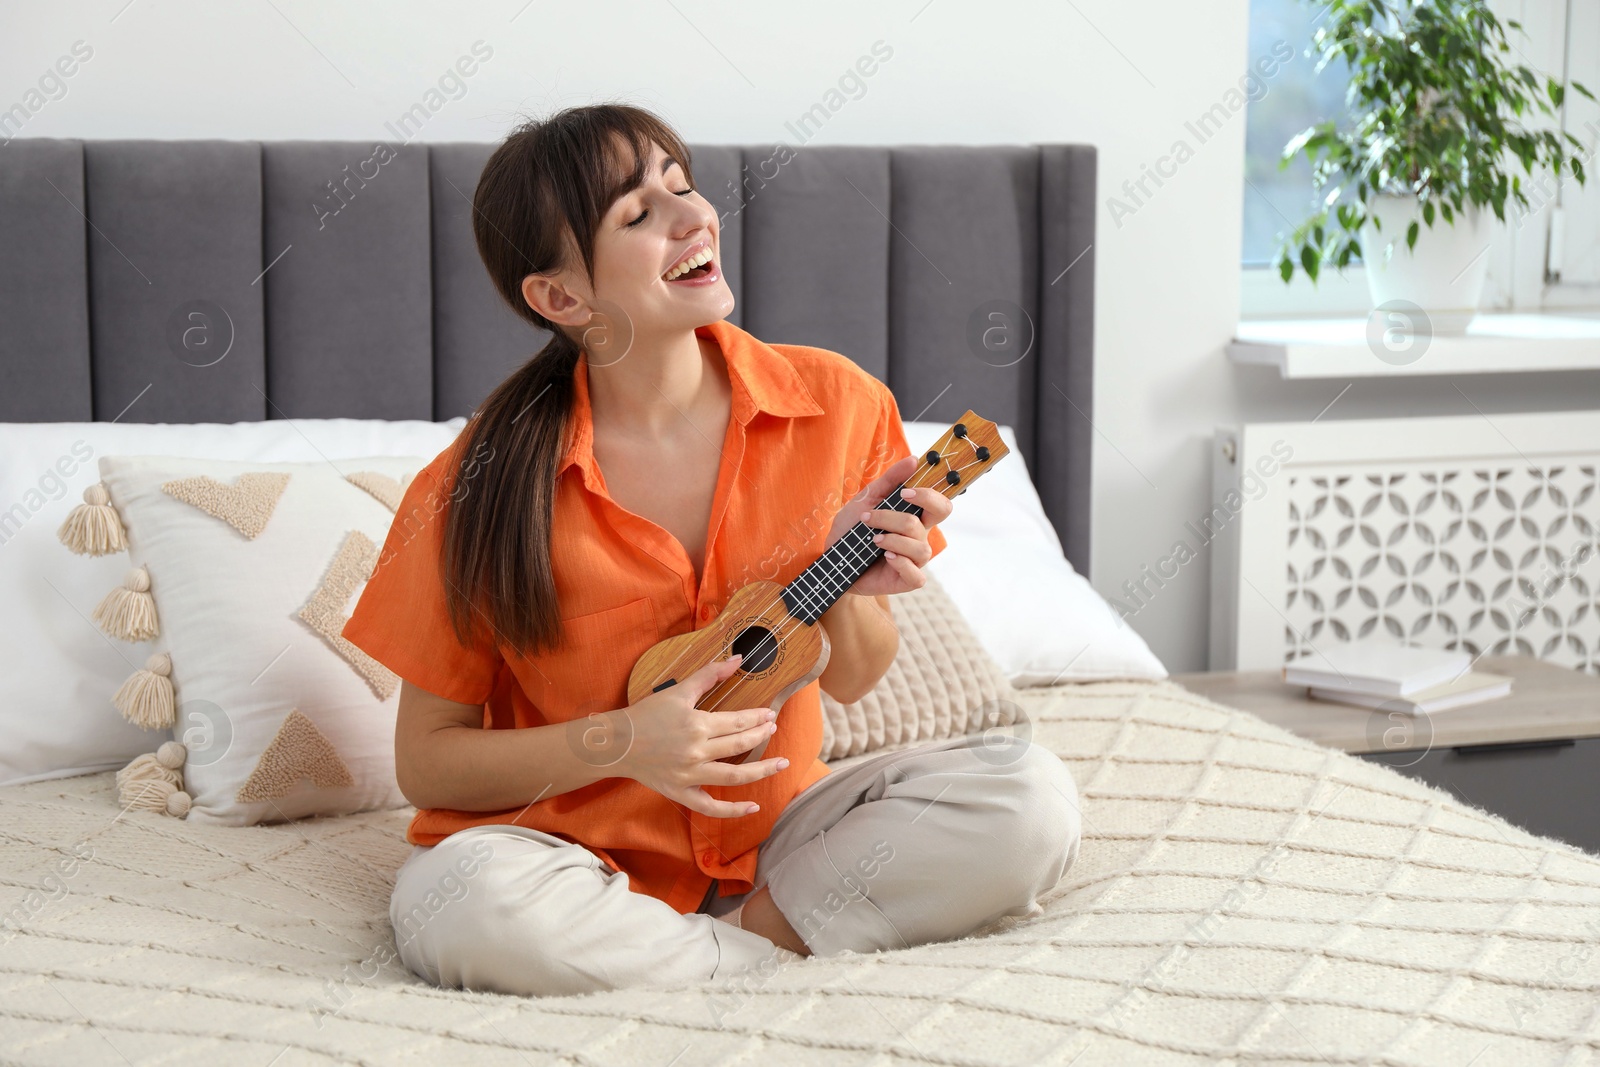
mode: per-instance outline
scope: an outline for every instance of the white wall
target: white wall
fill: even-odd
[[[253,0],[224,6],[191,0],[105,0],[101,3],[8,5],[0,16],[0,107],[10,107],[79,39],[94,53],[20,131],[23,136],[275,139],[376,139],[480,39],[493,53],[420,131],[420,140],[496,140],[521,114],[614,97],[652,107],[674,122],[690,142],[797,143],[784,124],[809,109],[879,39],[894,53],[811,143],[1090,143],[1099,146],[1101,202],[1097,264],[1093,583],[1108,597],[1171,551],[1186,522],[1211,510],[1208,441],[1219,421],[1311,419],[1345,383],[1283,383],[1261,368],[1234,368],[1222,352],[1237,320],[1244,111],[1233,112],[1204,142],[1185,125],[1236,90],[1247,64],[1247,0],[974,4],[952,0],[761,5],[723,1],[577,4],[514,0],[478,5],[313,3],[308,0]],[[1175,672],[1205,667],[1208,558],[1188,563],[1131,621]],[[1447,382],[1355,382],[1326,418],[1472,411]],[[1574,388],[1595,389],[1595,377],[1562,376],[1521,384],[1503,376],[1462,386],[1482,411],[1570,407]],[[1181,138],[1195,151],[1129,216],[1115,216],[1106,200],[1156,162]]]

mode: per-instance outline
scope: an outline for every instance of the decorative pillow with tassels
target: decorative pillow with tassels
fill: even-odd
[[[158,651],[142,663],[130,659],[128,679],[107,697],[131,723],[171,735],[118,773],[124,805],[207,822],[240,825],[405,806],[394,777],[393,741],[399,679],[339,635],[386,538],[405,484],[426,459],[379,457],[332,462],[270,464],[143,456],[99,460],[101,480],[60,527],[59,538],[74,552],[97,555],[126,550],[130,566],[122,586],[109,590],[91,618],[115,643],[153,641]],[[432,512],[403,517],[412,526],[439,520]]]

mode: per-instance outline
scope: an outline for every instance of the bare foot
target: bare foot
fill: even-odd
[[[740,927],[756,933],[778,945],[804,956],[812,955],[810,950],[790,925],[771,898],[769,886],[763,886],[744,900],[740,915]]]

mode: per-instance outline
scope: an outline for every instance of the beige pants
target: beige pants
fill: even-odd
[[[1059,757],[1025,740],[972,735],[882,754],[825,776],[792,799],[759,849],[755,888],[770,884],[773,901],[815,956],[903,948],[963,936],[1003,916],[1032,917],[1042,910],[1037,898],[1057,884],[1078,854],[1081,826],[1075,782]],[[749,894],[708,898],[698,913],[684,915],[657,898],[630,890],[627,879],[586,848],[538,830],[506,824],[463,829],[431,847],[417,846],[398,874],[390,908],[399,955],[412,971],[434,985],[528,995],[564,995],[643,985],[679,985],[734,976],[801,958],[757,934],[714,918],[740,905]]]

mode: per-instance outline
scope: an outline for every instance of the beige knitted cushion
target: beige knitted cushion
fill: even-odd
[[[930,575],[924,588],[889,598],[901,639],[896,657],[876,687],[859,701],[844,706],[823,691],[824,735],[820,759],[830,761],[904,743],[935,741],[996,726],[1008,726],[1020,717],[1015,692],[999,665],[981,645],[969,625],[947,593]]]

